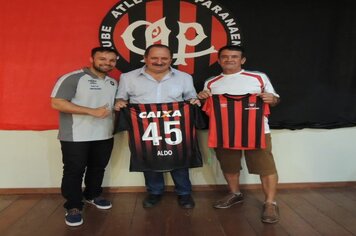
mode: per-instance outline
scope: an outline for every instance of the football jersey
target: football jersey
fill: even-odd
[[[195,119],[197,106],[192,105],[186,102],[173,102],[175,103],[153,104],[130,104],[125,108],[120,110],[119,117],[117,125],[120,130],[128,130],[129,138],[129,147],[131,152],[130,167],[130,171],[166,171],[174,169],[200,167],[202,166],[202,159],[197,140],[195,125]]]
[[[269,106],[263,102],[263,100],[255,94],[237,95],[232,95],[225,94],[221,95],[213,95],[207,99],[203,107],[203,109],[209,117],[209,129],[208,146],[212,148],[217,148],[238,149],[245,150],[261,148],[265,148],[264,116],[269,115]]]

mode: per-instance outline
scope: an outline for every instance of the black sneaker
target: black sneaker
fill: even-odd
[[[112,203],[108,200],[105,199],[101,197],[96,197],[98,198],[95,198],[91,200],[86,199],[86,202],[91,204],[95,206],[99,209],[103,209],[104,210],[112,208]]]
[[[83,224],[82,214],[80,210],[76,208],[68,209],[65,215],[65,223],[69,226],[79,226]]]
[[[225,197],[218,201],[213,204],[214,209],[215,208],[222,209],[228,208],[236,204],[241,203],[242,203],[244,199],[243,200],[243,195],[242,193],[238,194],[230,193],[229,194],[225,196]]]
[[[154,194],[150,194],[148,195],[147,195],[143,201],[143,207],[146,208],[151,208],[158,204],[159,203],[161,199],[161,195]]]
[[[178,195],[178,203],[181,207],[186,209],[190,209],[195,207],[195,203],[191,195],[190,194],[188,195]]]

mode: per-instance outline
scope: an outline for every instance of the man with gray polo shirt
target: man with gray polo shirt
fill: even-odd
[[[65,223],[70,226],[80,226],[83,222],[82,216],[83,202],[83,196],[86,202],[95,206],[99,209],[110,209],[112,206],[111,202],[101,197],[104,172],[110,158],[113,145],[113,109],[117,87],[117,82],[106,74],[115,67],[117,56],[117,52],[113,49],[102,47],[97,47],[92,49],[90,61],[92,65],[88,68],[84,68],[61,76],[55,85],[51,95],[51,104],[53,108],[59,111],[59,131],[58,138],[61,144],[63,167],[63,174],[61,188],[62,194],[66,201],[63,206],[66,208]],[[85,172],[84,178],[85,188],[82,192],[82,180]]]

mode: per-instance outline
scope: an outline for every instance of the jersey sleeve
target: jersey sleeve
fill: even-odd
[[[127,90],[128,83],[127,78],[125,75],[126,74],[121,74],[118,87],[118,88],[115,99],[116,98],[117,99],[129,100],[129,96]]]
[[[183,99],[185,100],[189,100],[193,98],[196,98],[197,94],[196,95],[196,90],[195,90],[192,77],[190,75],[185,78],[184,83]]]
[[[121,109],[119,110],[121,111],[116,111],[115,114],[114,132],[114,134],[123,131],[128,131],[130,128],[129,115],[130,115],[129,112],[130,112],[128,107],[126,107]]]
[[[261,73],[261,77],[263,78],[264,84],[264,92],[269,93],[271,93],[275,95],[273,96],[280,97],[279,94],[277,94],[270,80],[266,74]]]
[[[52,91],[51,96],[53,98],[58,98],[65,99],[69,101],[75,96],[78,84],[81,77],[81,74],[71,74],[73,75],[66,76],[66,75],[61,77],[56,83]]]
[[[213,76],[209,77],[209,78],[205,80],[204,85],[203,91],[204,90],[208,90],[207,85],[208,87],[208,84],[211,80],[215,78],[216,77]]]
[[[207,98],[202,108],[202,112],[203,111],[209,116],[211,111],[211,107],[212,97],[208,97],[210,98]]]
[[[194,117],[195,127],[198,129],[208,129],[209,127],[209,119],[208,117],[202,109],[202,108],[196,105],[190,105],[193,106],[194,112]]]

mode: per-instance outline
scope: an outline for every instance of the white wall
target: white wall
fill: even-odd
[[[281,183],[327,182],[342,181],[356,181],[356,166],[355,162],[356,138],[356,127],[328,130],[305,129],[296,131],[286,130],[272,130],[273,151],[279,173]],[[59,187],[62,173],[61,153],[56,130],[49,131],[0,131],[0,188],[42,188]],[[127,133],[122,133],[115,136],[115,144],[113,154],[105,175],[104,186],[144,186],[143,178],[141,173],[128,173],[129,159],[129,152],[127,144]],[[193,184],[200,185],[225,183],[220,171],[218,164],[212,153],[206,146],[207,131],[200,131],[199,136],[202,152],[204,156],[204,167],[191,170],[191,179]],[[241,184],[259,183],[259,176],[249,175],[245,169],[241,177]],[[168,176],[168,185],[173,183]]]

